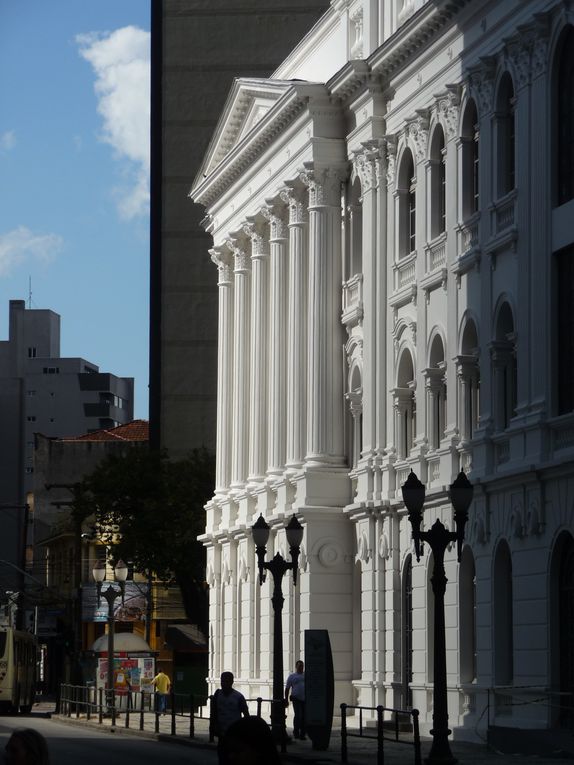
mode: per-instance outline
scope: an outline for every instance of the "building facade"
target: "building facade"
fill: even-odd
[[[220,670],[233,670],[238,688],[253,696],[270,694],[272,620],[269,582],[260,588],[250,528],[261,513],[272,527],[270,551],[286,553],[285,520],[296,512],[305,528],[297,589],[285,578],[285,663],[290,667],[301,654],[304,628],[329,629],[335,666],[336,702],[419,708],[423,730],[432,725],[432,563],[427,549],[417,563],[400,488],[412,469],[427,486],[426,528],[437,518],[453,526],[447,488],[462,468],[476,487],[460,565],[454,548],[447,553],[446,636],[450,725],[458,736],[472,737],[488,724],[533,730],[571,725],[574,702],[574,462],[574,345],[570,307],[574,290],[574,96],[574,7],[558,0],[507,1],[333,0],[327,12],[269,79],[237,79],[190,196],[205,207],[219,289],[217,487],[208,508],[205,536],[210,602],[210,681],[215,686]]]
[[[0,543],[0,559],[24,569],[24,551],[28,542],[27,501],[33,486],[35,432],[49,437],[71,436],[102,428],[117,426],[133,420],[133,378],[121,378],[109,373],[101,373],[96,365],[81,358],[62,358],[60,354],[60,316],[51,310],[27,309],[24,300],[11,300],[9,308],[9,338],[0,342],[0,419],[2,423],[2,437],[0,441],[0,504],[3,517],[3,531]],[[1,570],[1,580],[6,589],[23,589],[19,574],[4,565]]]

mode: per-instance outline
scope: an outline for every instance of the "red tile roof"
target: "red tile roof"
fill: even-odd
[[[94,431],[81,436],[64,438],[59,440],[72,441],[138,441],[143,442],[149,440],[149,425],[148,421],[139,419],[110,429],[103,429]]]

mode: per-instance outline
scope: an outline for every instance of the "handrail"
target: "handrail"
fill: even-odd
[[[372,707],[344,704],[340,704],[341,712],[341,763],[348,763],[348,738],[355,737],[376,740],[377,744],[377,765],[384,765],[384,749],[383,742],[386,740],[401,744],[414,746],[414,765],[421,765],[421,757],[419,723],[419,711],[415,709],[405,710],[380,706]],[[399,715],[407,716],[412,719],[413,735],[413,740],[400,740],[399,735]],[[376,736],[365,734],[363,730],[363,711],[375,712],[377,720]],[[359,725],[358,732],[350,732],[347,727],[347,713],[348,709],[359,710]],[[383,715],[386,711],[394,716],[394,737],[385,736]]]

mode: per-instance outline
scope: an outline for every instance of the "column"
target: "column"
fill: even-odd
[[[292,186],[280,194],[289,211],[288,299],[287,338],[287,351],[286,464],[287,468],[300,468],[305,458],[306,442],[307,388],[307,285],[308,279],[307,230],[306,211],[303,199],[303,191]]]
[[[376,383],[377,369],[380,362],[378,353],[377,332],[377,293],[378,269],[386,267],[385,260],[379,261],[377,257],[378,230],[377,209],[377,179],[376,165],[380,161],[378,142],[372,141],[366,147],[363,154],[357,157],[358,170],[361,181],[362,205],[362,232],[363,254],[362,260],[363,282],[363,303],[364,307],[363,324],[363,408],[362,457],[368,458],[374,454],[376,442],[376,412],[377,390]]]
[[[244,231],[251,240],[252,280],[250,354],[250,375],[251,383],[249,407],[249,442],[248,481],[254,484],[264,480],[267,464],[267,406],[268,312],[268,270],[269,252],[268,243],[264,236],[263,224],[254,220],[248,222],[244,227]]]
[[[287,292],[287,232],[282,205],[272,203],[269,207],[263,208],[262,213],[269,222],[270,228],[270,291],[269,336],[270,348],[269,365],[268,448],[268,474],[277,476],[283,473],[286,456],[286,351],[287,341],[286,324]]]
[[[242,488],[246,482],[248,455],[249,390],[249,356],[251,269],[250,259],[245,249],[245,242],[235,239],[227,241],[227,246],[234,255],[234,315],[233,338],[234,349],[233,366],[233,416],[232,439],[232,488]]]
[[[233,364],[233,281],[231,257],[227,248],[215,248],[210,251],[211,258],[218,268],[219,305],[218,320],[218,374],[217,397],[216,476],[216,494],[225,494],[229,488],[231,475],[231,431],[232,401],[231,397]]]
[[[308,319],[308,422],[306,463],[311,466],[344,465],[343,422],[343,341],[340,317],[340,296],[342,276],[341,257],[341,184],[345,172],[339,168],[331,167],[323,169],[308,170],[300,177],[309,187],[309,296]]]

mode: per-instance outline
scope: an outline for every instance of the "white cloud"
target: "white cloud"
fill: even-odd
[[[57,234],[35,234],[23,225],[19,227],[5,233],[0,233],[0,277],[6,276],[15,268],[22,264],[31,260],[49,262],[63,246],[63,239]]]
[[[147,213],[149,208],[149,180],[150,158],[149,135],[150,113],[150,33],[131,25],[109,33],[94,33],[78,35],[76,39],[81,56],[91,64],[96,76],[95,89],[98,100],[98,111],[103,121],[102,140],[114,147],[117,158],[123,163],[123,170],[128,181],[115,191],[120,216],[129,219]]]
[[[16,138],[14,130],[8,130],[0,134],[0,151],[7,152],[11,150],[15,147],[16,143]]]

